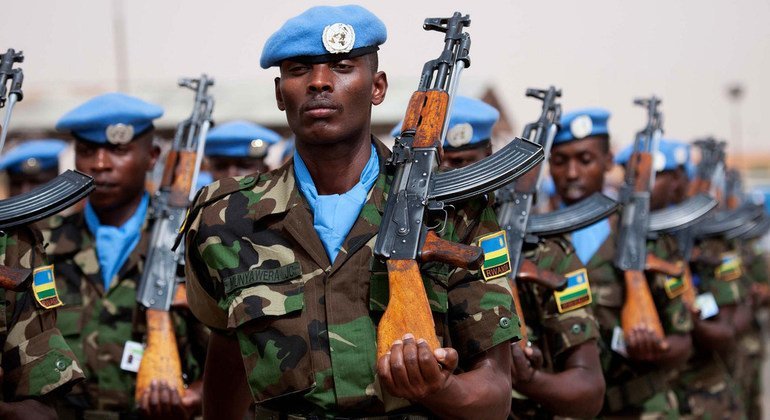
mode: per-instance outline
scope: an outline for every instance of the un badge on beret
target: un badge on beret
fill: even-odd
[[[110,125],[106,128],[105,133],[107,141],[113,144],[126,144],[131,141],[134,135],[134,130],[133,126],[125,124],[119,123]]]
[[[329,53],[337,54],[350,52],[352,50],[355,40],[355,32],[352,26],[342,23],[336,23],[325,27],[322,36],[323,45]]]
[[[452,147],[457,148],[469,144],[473,136],[473,126],[469,123],[460,123],[462,124],[457,124],[447,131],[446,138],[448,144]]]
[[[262,157],[266,154],[267,144],[266,142],[260,139],[254,139],[249,143],[248,154],[251,157]]]
[[[570,130],[575,139],[580,139],[590,135],[593,129],[593,125],[590,115],[582,115],[575,118],[570,124]]]
[[[41,162],[37,158],[31,157],[33,158],[26,159],[21,165],[21,173],[28,175],[33,175],[38,173],[42,171]]]

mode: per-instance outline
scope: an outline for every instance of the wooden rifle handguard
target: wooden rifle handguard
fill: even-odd
[[[684,265],[682,261],[678,261],[674,263],[664,260],[654,255],[648,253],[646,257],[645,270],[650,272],[662,274],[673,277],[678,277],[682,275],[684,271]]]
[[[648,328],[661,340],[665,339],[665,334],[651,293],[644,273],[640,271],[629,270],[624,273],[625,287],[625,297],[624,304],[621,311],[621,322],[624,333],[627,338],[633,330],[641,326]]]
[[[147,323],[147,343],[137,376],[135,396],[136,401],[140,401],[145,392],[149,390],[152,380],[165,381],[170,388],[177,390],[181,399],[184,395],[185,390],[182,380],[182,372],[175,335],[173,323],[169,312],[153,309],[146,309]]]

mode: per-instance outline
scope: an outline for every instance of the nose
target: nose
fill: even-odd
[[[327,62],[320,64],[316,64],[312,66],[310,81],[308,85],[308,91],[312,93],[327,92],[333,92],[332,72]]]
[[[109,153],[105,147],[99,147],[96,152],[94,156],[92,167],[95,170],[107,170],[112,168],[111,161]]]
[[[578,164],[576,160],[574,159],[570,159],[567,163],[567,168],[566,175],[568,179],[573,180],[578,178],[579,176]]]

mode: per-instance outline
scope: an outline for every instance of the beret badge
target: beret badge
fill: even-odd
[[[325,27],[322,36],[323,45],[328,52],[333,54],[346,53],[350,52],[353,48],[355,40],[355,32],[352,26],[342,23],[336,23]]]
[[[473,136],[473,126],[469,123],[462,123],[456,125],[447,131],[446,140],[450,146],[455,148],[463,146],[469,143]]]
[[[593,123],[589,115],[582,115],[575,118],[570,124],[570,130],[575,139],[580,139],[590,135],[593,129]]]
[[[134,135],[134,130],[133,126],[125,124],[119,123],[110,125],[106,129],[105,134],[108,142],[115,144],[126,144],[131,141]]]

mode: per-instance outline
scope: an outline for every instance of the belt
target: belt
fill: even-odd
[[[627,381],[624,383],[610,387],[606,390],[605,397],[604,411],[610,413],[620,411],[629,406],[637,406],[662,391],[668,389],[668,385],[664,374],[660,372],[653,372]]]
[[[255,418],[258,420],[326,420],[328,417],[316,414],[297,414],[273,410],[258,406],[255,409]],[[430,420],[430,417],[420,414],[397,414],[377,416],[351,417],[333,417],[334,420]]]

